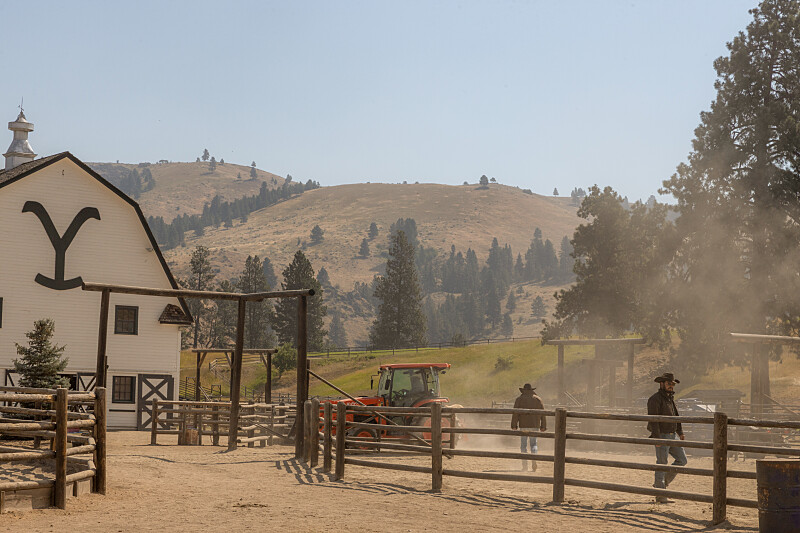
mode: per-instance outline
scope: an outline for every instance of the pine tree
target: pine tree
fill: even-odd
[[[209,149],[204,149],[202,156],[202,161],[204,161],[204,162],[209,160],[210,154],[208,150]]]
[[[537,296],[534,300],[531,307],[531,313],[534,318],[540,318],[545,316],[547,311],[543,300],[541,296]]]
[[[257,177],[257,175],[256,164],[254,160],[251,164],[250,174],[250,178],[252,179],[256,179]]]
[[[329,275],[327,271],[324,267],[321,267],[317,274],[316,278],[319,283],[322,287],[331,286]]]
[[[787,296],[800,290],[797,273],[800,209],[798,200],[800,127],[800,3],[796,0],[764,0],[752,11],[753,21],[727,45],[730,54],[714,61],[716,98],[708,111],[702,113],[687,163],[679,165],[676,174],[663,185],[677,199],[680,215],[676,223],[681,239],[675,271],[692,274],[676,278],[670,294],[681,302],[676,325],[681,338],[679,354],[700,372],[719,361],[733,361],[728,343],[721,342],[729,331],[795,334],[800,326],[799,299]],[[769,368],[764,357],[758,374],[768,378]]]
[[[278,284],[278,280],[276,275],[272,264],[268,257],[264,256],[262,262],[262,269],[267,282],[268,286],[273,289],[277,288]]]
[[[378,234],[378,228],[375,222],[371,222],[368,232],[368,238],[371,240],[375,238]]]
[[[210,308],[207,312],[205,321],[204,336],[208,347],[218,348],[225,347],[231,344],[234,338],[237,319],[237,302],[230,300],[215,300]],[[222,280],[219,284],[216,290],[220,292],[236,292],[236,287],[228,280]]]
[[[203,246],[197,246],[193,252],[190,259],[191,277],[187,280],[186,287],[191,290],[203,291],[210,290],[215,274],[211,268],[209,249]],[[202,300],[193,298],[188,301],[189,308],[194,318],[193,339],[192,347],[197,349],[200,338],[201,326],[201,322],[204,318],[206,311],[206,303]]]
[[[487,188],[489,184],[489,180],[487,176],[486,175],[482,175],[479,180],[479,183],[480,187],[478,188]]]
[[[339,313],[333,313],[331,321],[329,325],[329,335],[328,333],[330,349],[341,349],[347,347],[347,336],[341,319]]]
[[[378,277],[374,295],[380,301],[377,317],[373,324],[370,334],[370,342],[378,348],[395,348],[407,346],[418,346],[426,344],[426,320],[422,310],[422,293],[415,265],[415,258],[413,246],[407,239],[404,231],[399,230],[392,236],[386,268],[386,275]]]
[[[69,379],[57,376],[67,367],[68,359],[62,357],[65,347],[52,344],[55,325],[52,319],[41,319],[34,322],[34,329],[25,334],[28,340],[28,348],[15,343],[17,353],[21,358],[13,360],[15,370],[20,376],[19,384],[21,387],[48,388],[69,387]]]
[[[324,238],[324,232],[319,225],[315,225],[312,229],[310,235],[311,242],[314,244],[318,244],[322,242]]]
[[[369,256],[370,255],[370,251],[368,242],[366,238],[364,238],[361,243],[359,252],[359,256],[365,258]]]
[[[272,304],[268,299],[259,302],[253,301],[247,302],[245,314],[245,348],[261,349],[274,345],[275,339],[270,327],[270,318],[272,314]],[[268,292],[270,288],[264,275],[262,263],[258,256],[248,256],[243,270],[237,282],[236,286],[239,292],[247,293]]]
[[[217,163],[215,157],[212,156],[209,163],[209,171],[214,172],[216,169]]]
[[[315,295],[308,298],[307,334],[308,338],[308,349],[312,351],[319,351],[323,349],[325,336],[327,332],[324,328],[324,318],[327,314],[327,307],[323,303],[323,288],[317,280],[312,265],[300,249],[295,255],[291,264],[283,270],[282,290],[305,289],[311,289],[315,290]],[[280,298],[276,304],[273,319],[273,326],[281,343],[287,343],[295,347],[297,335],[297,305],[296,298]]]
[[[509,337],[513,335],[513,322],[510,313],[506,313],[503,315],[500,332],[502,336]]]
[[[554,188],[553,192],[553,196],[559,196],[559,193],[557,188]]]
[[[509,313],[515,311],[516,307],[516,298],[513,292],[510,292],[509,295],[506,305],[506,308]]]
[[[571,255],[573,248],[568,237],[564,236],[561,242],[559,256],[559,275],[562,280],[566,280],[573,276],[572,268],[573,270],[574,260]]]

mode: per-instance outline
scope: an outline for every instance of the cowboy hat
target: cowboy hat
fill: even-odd
[[[530,383],[526,383],[522,388],[519,388],[520,392],[524,392],[529,391],[533,392],[537,388],[532,387]]]
[[[655,378],[654,381],[658,383],[665,382],[669,381],[677,383],[680,383],[680,381],[674,378],[674,377],[673,373],[667,372]]]

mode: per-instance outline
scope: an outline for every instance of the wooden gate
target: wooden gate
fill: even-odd
[[[152,417],[151,403],[153,399],[166,400],[172,400],[174,392],[174,376],[166,374],[138,374],[138,385],[137,430],[149,429],[151,423]]]

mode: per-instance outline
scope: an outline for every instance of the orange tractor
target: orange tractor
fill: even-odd
[[[377,395],[357,397],[357,402],[351,399],[338,400],[347,404],[358,405],[359,402],[367,406],[412,407],[423,407],[435,403],[449,403],[449,399],[440,395],[439,376],[445,374],[451,365],[447,363],[406,363],[381,365],[379,369]],[[383,424],[387,429],[380,429],[380,438],[409,438],[409,434],[391,430],[393,425],[409,425],[430,426],[430,417],[416,415],[396,415],[386,414],[385,418],[369,412],[346,415],[348,421]],[[376,430],[364,428],[352,428],[349,432],[349,436],[373,440],[378,436]],[[449,417],[443,417],[442,422],[443,427],[449,427],[453,420]],[[421,433],[422,438],[430,439],[430,433]],[[449,443],[450,433],[443,435],[444,440]],[[374,388],[374,375],[369,388]]]

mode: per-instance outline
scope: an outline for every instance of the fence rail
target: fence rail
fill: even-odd
[[[52,479],[39,479],[24,481],[0,481],[0,501],[4,501],[5,492],[44,488],[52,488],[52,505],[62,509],[66,507],[67,484],[93,478],[93,490],[104,495],[106,491],[106,390],[100,386],[91,392],[79,391],[69,391],[65,388],[51,389],[12,387],[0,387],[0,436],[12,436],[33,444],[30,448],[21,445],[0,447],[0,463],[34,462],[54,459],[54,475]],[[67,475],[67,463],[81,464],[83,468],[77,472]],[[50,450],[39,450],[42,439],[50,440]],[[76,412],[75,409],[85,409],[88,405],[92,412]],[[91,453],[91,458],[78,457]],[[76,429],[88,434],[75,433]]]
[[[198,445],[203,445],[203,436],[211,436],[213,446],[220,446],[220,435],[227,436],[230,425],[231,402],[170,401],[154,399],[151,403],[152,420],[151,425],[151,445],[158,445],[158,435],[178,435],[178,445],[194,444],[194,434]],[[243,436],[238,438],[237,444],[246,444],[252,448],[257,442],[261,446],[272,445],[275,438],[283,440],[289,438],[294,421],[296,408],[291,404],[240,404],[238,429]]]
[[[755,472],[728,470],[728,452],[740,451],[781,456],[800,457],[800,449],[786,447],[728,444],[728,427],[747,426],[800,430],[800,421],[730,419],[723,413],[714,413],[714,417],[637,415],[610,413],[592,413],[569,411],[564,408],[545,410],[443,407],[439,402],[423,408],[395,408],[348,405],[340,401],[334,410],[330,403],[326,403],[319,424],[313,424],[313,416],[320,413],[319,400],[306,402],[305,412],[309,418],[303,459],[315,467],[321,451],[324,471],[334,470],[336,479],[344,479],[345,464],[429,474],[433,491],[440,491],[445,476],[490,480],[552,484],[553,502],[559,503],[565,500],[565,487],[570,486],[688,500],[712,504],[712,522],[717,525],[726,519],[727,506],[757,508],[757,500],[727,497],[727,478],[756,479]],[[636,445],[668,445],[713,450],[712,468],[698,468],[568,456],[566,443],[570,441],[587,440],[602,442],[620,442]],[[567,431],[567,419],[594,419],[645,422],[675,422],[712,425],[713,441],[681,441],[571,432]],[[712,478],[711,491],[705,494],[580,479],[567,476],[566,464],[646,471],[678,473]],[[553,455],[509,452],[452,449],[442,448],[448,434],[503,435],[533,436],[554,439]],[[443,455],[545,461],[554,463],[553,476],[536,476],[487,472],[475,472],[442,468]],[[442,420],[450,416],[469,414],[485,414],[506,415],[515,413],[541,415],[554,418],[553,431],[549,432],[443,425]],[[425,435],[429,447],[382,440],[380,436],[388,430],[386,425],[353,421],[370,411],[387,415],[411,414],[429,419],[430,427],[403,426],[390,429]],[[364,449],[378,451],[384,449],[430,456],[431,466],[400,464],[353,457],[353,453],[363,453]],[[373,439],[354,438],[348,434],[352,428],[367,428],[376,432]]]

